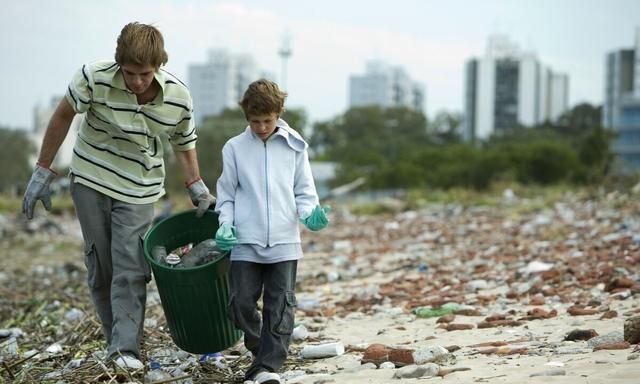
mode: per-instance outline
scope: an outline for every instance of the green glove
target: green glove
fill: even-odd
[[[215,240],[219,249],[226,252],[232,249],[238,242],[236,236],[236,227],[224,222],[217,231],[215,236]]]
[[[318,231],[324,228],[328,225],[329,221],[327,214],[330,212],[331,208],[330,206],[326,206],[322,209],[318,204],[311,213],[311,214],[300,220],[309,230],[314,231]]]

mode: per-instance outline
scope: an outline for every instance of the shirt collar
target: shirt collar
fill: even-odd
[[[126,92],[132,94],[132,92],[127,88],[122,71],[121,67],[118,65],[116,70],[113,75],[113,79],[112,84],[113,86]],[[160,86],[160,93],[159,98],[157,95],[155,100],[158,100],[163,103],[164,102],[165,84],[166,79],[164,74],[162,70],[158,69],[154,74],[154,78]]]

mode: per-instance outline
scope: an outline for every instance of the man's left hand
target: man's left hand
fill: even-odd
[[[192,202],[197,208],[196,213],[196,217],[202,217],[212,204],[215,204],[216,198],[212,195],[211,195],[209,190],[206,186],[203,180],[200,179],[195,182],[191,183],[188,187],[189,194]]]

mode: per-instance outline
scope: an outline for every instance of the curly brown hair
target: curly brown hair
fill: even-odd
[[[117,63],[121,65],[126,64],[151,65],[157,69],[168,61],[168,56],[164,48],[164,40],[162,35],[156,27],[138,22],[133,22],[124,26],[117,40],[117,46],[115,54],[115,59]]]
[[[272,81],[264,79],[260,79],[251,83],[248,87],[239,103],[244,112],[246,118],[253,116],[265,115],[275,113],[279,116],[284,110],[284,103],[287,93],[279,89],[278,85]]]

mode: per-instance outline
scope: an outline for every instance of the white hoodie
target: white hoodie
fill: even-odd
[[[279,119],[276,124],[278,128],[272,136],[265,142],[255,135],[249,126],[242,133],[228,140],[222,150],[223,160],[223,171],[217,182],[217,201],[215,210],[219,215],[219,224],[228,223],[236,226],[236,234],[239,244],[256,244],[263,247],[300,242],[299,219],[308,216],[319,202],[308,159],[307,144],[297,132],[290,128],[284,120]]]

